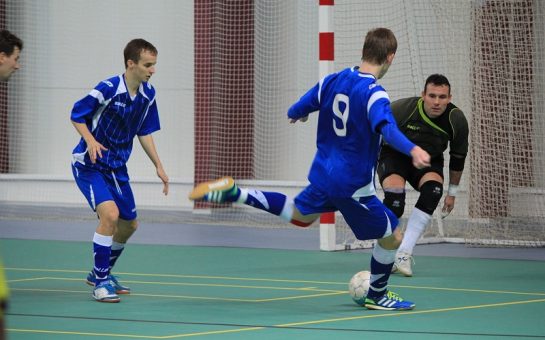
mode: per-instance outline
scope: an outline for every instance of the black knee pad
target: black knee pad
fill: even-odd
[[[423,184],[420,189],[420,194],[415,207],[428,214],[432,215],[439,203],[441,199],[443,192],[443,186],[441,182],[433,181],[428,181]]]
[[[387,191],[384,191],[385,196],[383,201],[384,205],[390,209],[394,214],[398,219],[403,215],[405,204],[405,199],[406,195],[404,191],[399,193]]]

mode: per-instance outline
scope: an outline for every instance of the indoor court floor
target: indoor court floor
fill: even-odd
[[[92,236],[94,221],[75,223],[0,220],[0,251],[11,291],[10,307],[6,319],[9,339],[171,339],[192,338],[215,339],[351,339],[363,337],[377,339],[521,339],[545,338],[545,248],[515,249],[475,248],[448,244],[417,247],[414,278],[391,275],[390,288],[417,305],[413,311],[388,312],[367,310],[353,303],[347,291],[347,282],[355,272],[368,269],[370,256],[369,251],[320,252],[316,244],[317,230],[245,230],[234,227],[147,224],[140,228],[120,259],[114,271],[121,281],[132,288],[132,294],[122,296],[119,304],[97,303],[91,298],[91,288],[84,283],[91,264],[91,244],[84,240]]]

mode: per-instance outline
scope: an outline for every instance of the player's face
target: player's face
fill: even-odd
[[[14,72],[20,68],[19,60],[20,52],[19,48],[15,46],[13,53],[9,56],[4,53],[0,53],[0,81],[8,81],[10,77]]]
[[[422,94],[424,109],[427,115],[433,118],[439,117],[441,115],[445,112],[447,106],[450,102],[451,98],[450,90],[447,85],[442,85],[438,86],[431,83],[426,86],[426,90]]]
[[[153,54],[149,51],[143,50],[140,55],[140,59],[139,59],[138,63],[133,63],[129,66],[136,77],[140,82],[147,82],[155,72],[155,67],[157,60],[157,55]]]

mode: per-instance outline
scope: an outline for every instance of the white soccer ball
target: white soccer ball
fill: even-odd
[[[370,281],[370,277],[371,273],[368,271],[360,271],[354,275],[351,279],[349,283],[349,292],[354,302],[359,305],[363,306],[369,289]]]

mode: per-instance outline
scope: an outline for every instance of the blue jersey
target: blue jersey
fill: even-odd
[[[330,197],[361,197],[375,195],[374,174],[381,143],[381,136],[384,126],[388,126],[389,135],[395,134],[394,145],[401,151],[408,155],[414,145],[399,132],[389,106],[390,100],[385,90],[377,82],[373,75],[359,72],[358,68],[354,67],[327,76],[305,94],[288,111],[288,118],[296,119],[306,116],[310,113],[319,110],[317,137],[317,150],[308,177],[310,182]]]
[[[101,170],[109,170],[124,167],[132,151],[134,137],[147,135],[160,129],[160,125],[154,89],[151,84],[145,82],[141,84],[135,97],[133,99],[127,89],[123,75],[119,75],[101,82],[85,97],[74,104],[71,114],[71,120],[78,123],[85,123],[96,140],[109,150],[102,151],[102,158],[97,157],[96,165],[91,163],[87,150],[87,145],[83,137],[73,151],[73,162]]]

